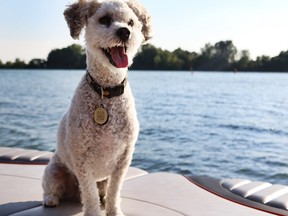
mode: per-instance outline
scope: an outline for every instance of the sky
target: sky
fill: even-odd
[[[288,51],[288,0],[176,0],[140,0],[145,6],[153,18],[154,34],[154,38],[150,41],[154,46],[171,51],[179,48],[190,51],[200,52],[204,45],[208,43],[214,44],[222,40],[232,40],[238,50],[249,50],[251,59],[255,59],[258,56],[267,55],[271,57],[278,55],[282,51]],[[34,58],[39,58],[46,59],[50,51],[57,48],[63,48],[74,43],[85,45],[83,34],[78,41],[73,40],[70,36],[68,28],[63,16],[63,12],[66,6],[75,1],[71,0],[0,0],[0,59],[2,62],[13,61],[17,58],[23,60],[27,63]]]

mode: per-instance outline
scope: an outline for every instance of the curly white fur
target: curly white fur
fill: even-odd
[[[101,214],[101,204],[108,216],[119,216],[123,214],[120,208],[120,191],[123,179],[131,162],[134,146],[138,136],[139,127],[132,93],[129,84],[127,84],[123,95],[111,98],[104,98],[102,102],[109,114],[109,121],[104,125],[99,125],[94,121],[93,114],[96,108],[100,106],[101,101],[100,97],[89,85],[84,75],[76,90],[69,109],[61,121],[58,131],[58,141],[55,153],[45,170],[42,183],[44,191],[43,204],[48,207],[57,206],[62,199],[80,199],[80,193],[85,216],[97,216]],[[108,0],[104,1],[88,0],[80,0],[69,6],[64,13],[72,38],[78,38],[81,31],[85,26],[87,62],[87,69],[93,78],[104,87],[114,86],[120,83],[127,75],[127,68],[118,68],[111,64],[109,60],[102,50],[117,46],[126,46],[129,64],[132,65],[132,60],[141,44],[151,38],[151,19],[145,9],[136,0]],[[120,40],[116,33],[119,28],[126,28],[131,33],[126,41]],[[112,22],[109,26],[101,24],[99,20],[104,16],[109,16]]]

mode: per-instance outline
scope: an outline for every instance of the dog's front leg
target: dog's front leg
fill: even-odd
[[[65,166],[60,162],[59,156],[55,153],[51,159],[49,163],[45,169],[43,179],[42,185],[44,193],[43,196],[43,205],[47,207],[55,207],[60,204],[59,203],[59,202],[63,195],[64,194],[66,185],[65,184],[67,176],[67,170]]]
[[[115,169],[109,179],[109,182],[107,190],[106,203],[106,215],[109,216],[124,216],[120,208],[120,191],[122,187],[123,182],[129,166],[131,159],[124,158],[123,161],[120,161]]]
[[[120,208],[120,191],[122,186],[122,182],[124,178],[122,176],[122,170],[118,169],[111,175],[111,176],[109,180],[109,185],[107,190],[106,203],[106,215],[109,216],[124,216]]]
[[[98,193],[98,189],[96,185],[96,182],[91,173],[87,173],[87,170],[89,170],[89,169],[85,169],[85,167],[81,167],[80,171],[76,175],[79,182],[79,186],[81,191],[81,199],[83,206],[84,216],[100,216],[101,214],[100,201]]]

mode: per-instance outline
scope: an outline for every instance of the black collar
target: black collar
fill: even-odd
[[[127,81],[126,77],[120,84],[113,87],[103,87],[95,81],[88,71],[87,71],[86,75],[86,79],[88,83],[95,92],[97,92],[101,97],[102,93],[104,97],[110,98],[119,96],[123,94],[124,92],[124,91]]]

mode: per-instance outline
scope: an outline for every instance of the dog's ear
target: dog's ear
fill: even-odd
[[[133,11],[137,16],[140,21],[141,21],[143,25],[142,30],[143,36],[144,34],[145,41],[146,41],[152,38],[152,21],[151,17],[148,13],[146,9],[136,0],[127,0],[126,2],[127,4]]]
[[[100,7],[100,3],[97,1],[80,0],[76,3],[74,3],[68,6],[66,10],[64,12],[64,16],[70,30],[70,34],[73,39],[78,39],[82,29],[83,29],[87,22],[87,19],[91,16],[92,16],[95,11]]]

